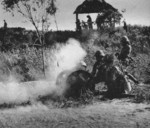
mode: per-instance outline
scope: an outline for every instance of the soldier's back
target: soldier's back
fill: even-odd
[[[127,45],[123,47],[121,52],[119,56],[120,61],[121,60],[125,60],[128,56],[129,57],[132,49],[131,45]]]
[[[111,93],[113,93],[113,95],[117,95],[123,93],[124,93],[126,83],[126,79],[125,79],[123,74],[119,67],[117,66],[110,66],[112,67],[108,67],[106,73],[106,77],[105,75],[106,79],[106,84],[108,88],[108,91]]]

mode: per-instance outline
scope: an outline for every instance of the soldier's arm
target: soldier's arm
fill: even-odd
[[[131,56],[127,57],[132,61],[134,61],[134,60]]]
[[[97,64],[98,66],[97,62],[96,62],[93,67],[92,74],[91,72],[92,76],[95,76],[97,69]]]
[[[129,80],[130,79],[137,84],[140,82],[131,74],[127,72],[124,73],[128,76]]]

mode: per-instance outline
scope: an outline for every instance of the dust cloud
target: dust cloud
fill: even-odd
[[[10,76],[9,81],[4,82],[0,82],[0,104],[4,104],[5,103],[7,104],[16,103],[16,104],[25,102],[30,101],[34,103],[38,98],[39,96],[54,95],[62,95],[66,87],[66,84],[63,82],[58,84],[57,86],[58,77],[62,72],[67,71],[71,72],[75,70],[79,66],[81,61],[83,60],[86,55],[86,54],[85,50],[81,47],[80,42],[74,39],[70,39],[64,44],[56,44],[56,46],[52,49],[50,51],[45,58],[48,64],[48,68],[46,70],[46,79],[42,80],[27,82],[25,82],[19,83],[15,76]]]

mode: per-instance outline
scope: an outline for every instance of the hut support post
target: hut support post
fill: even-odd
[[[77,29],[77,25],[78,17],[78,13],[76,13],[76,31]]]

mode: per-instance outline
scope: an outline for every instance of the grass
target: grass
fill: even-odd
[[[1,69],[1,75],[0,81],[5,81],[5,79],[3,79],[12,75],[15,76],[16,79],[20,81],[24,81],[35,80],[42,76],[40,75],[42,71],[41,52],[36,49],[31,48],[33,49],[29,49],[23,50],[25,49],[14,50],[10,52],[5,53],[1,53],[0,59],[1,59],[0,69]]]
[[[135,88],[134,89],[133,94],[135,95],[134,102],[139,103],[143,102],[150,103],[150,85],[146,85],[142,84],[144,85],[140,85]]]

